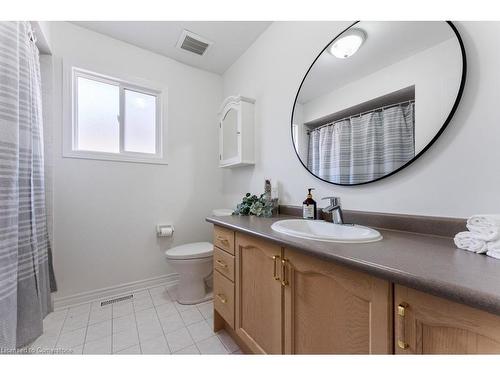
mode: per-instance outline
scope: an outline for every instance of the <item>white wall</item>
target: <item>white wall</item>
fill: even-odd
[[[214,207],[220,207],[222,202],[221,173],[218,167],[217,125],[216,114],[222,99],[222,81],[220,76],[187,66],[167,58],[67,23],[52,23],[51,40],[54,55],[55,89],[54,95],[55,119],[53,124],[54,144],[54,265],[59,288],[56,298],[164,275],[171,272],[164,259],[164,251],[171,245],[210,239],[211,226],[203,220]],[[106,72],[114,72],[118,75],[139,77],[168,87],[168,165],[159,165],[62,158],[62,58],[76,61],[84,66],[99,66]],[[156,238],[155,229],[156,223],[174,223],[175,229],[173,240]]]
[[[45,191],[45,201],[47,221],[48,235],[51,242],[53,242],[53,157],[54,153],[53,140],[53,78],[53,64],[51,55],[40,54],[39,58],[40,62],[40,72],[42,84],[42,101],[43,125],[44,155],[44,169]]]
[[[51,54],[51,21],[29,21],[35,34],[37,42],[36,43],[37,47],[39,50],[40,54],[47,54],[47,55]]]
[[[432,139],[445,121],[455,101],[459,89],[462,69],[461,52],[457,41],[454,37],[427,49],[386,67],[324,95],[318,97],[303,104],[303,121],[308,122],[410,86],[415,85],[415,150],[418,154]]]
[[[500,113],[497,108],[500,101],[500,76],[497,71],[500,64],[500,51],[492,46],[500,44],[500,22],[456,22],[457,27],[463,38],[468,58],[468,79],[460,106],[447,129],[434,145],[418,160],[404,170],[384,180],[363,186],[341,187],[322,182],[311,175],[301,165],[294,152],[290,134],[290,117],[297,89],[310,64],[322,48],[351,22],[277,22],[272,24],[224,75],[224,96],[237,93],[256,98],[256,141],[259,153],[256,166],[224,171],[223,178],[227,205],[236,203],[245,191],[261,192],[264,178],[268,177],[281,182],[281,204],[299,204],[304,200],[308,187],[316,187],[315,198],[335,194],[341,196],[346,209],[441,216],[462,217],[481,212],[500,212],[500,176],[498,164],[500,159]]]
[[[295,141],[296,145],[297,151],[304,163],[307,164],[308,149],[309,143],[308,129],[304,125],[304,107],[301,103],[297,102],[294,108],[293,119],[293,123],[297,128],[297,129],[293,136],[297,138]]]

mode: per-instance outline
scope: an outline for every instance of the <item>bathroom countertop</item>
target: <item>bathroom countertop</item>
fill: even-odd
[[[382,241],[360,244],[333,243],[290,237],[271,230],[271,226],[275,221],[297,217],[281,215],[270,218],[263,218],[252,216],[231,216],[219,217],[211,216],[206,218],[207,222],[263,238],[327,260],[334,261],[361,270],[390,281],[500,315],[500,260],[458,249],[454,245],[452,238],[377,228],[383,236]]]

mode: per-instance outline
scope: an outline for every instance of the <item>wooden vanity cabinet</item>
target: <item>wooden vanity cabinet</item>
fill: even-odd
[[[389,282],[358,271],[293,250],[286,248],[284,252],[285,266],[282,277],[284,281],[284,342],[286,354],[392,354],[392,288]]]
[[[282,354],[282,297],[283,293],[277,272],[282,251],[281,247],[267,241],[236,232],[236,285],[235,330],[240,339],[255,353]]]
[[[267,354],[353,354],[392,353],[392,299],[390,283],[360,272],[289,249],[284,248],[269,241],[237,232],[235,236],[235,302],[234,331],[238,338],[252,353]],[[223,310],[219,315],[223,316],[228,314]],[[218,280],[214,279],[216,290]]]
[[[234,312],[235,300],[234,302],[235,294],[234,283],[229,280],[223,276],[219,271],[215,271],[213,276],[214,288],[214,308],[217,313],[229,326],[229,327],[234,328],[234,319],[235,315]]]
[[[226,328],[246,352],[264,354],[474,354],[500,353],[500,316],[398,285],[362,272],[288,248],[284,248],[270,241],[216,226],[214,230],[214,330]]]
[[[500,354],[500,317],[477,309],[398,285],[395,285],[395,309],[394,313],[395,331],[395,354]]]
[[[234,256],[234,251],[235,241],[234,243],[235,236],[235,232],[229,229],[221,227],[215,226],[213,234],[213,242],[214,246]]]
[[[213,279],[214,311],[214,329],[217,330],[224,328],[226,324],[232,329],[234,328],[235,313],[234,314],[235,300],[235,292],[234,273],[235,261],[234,252],[235,232],[228,229],[214,226],[213,240],[214,246]]]

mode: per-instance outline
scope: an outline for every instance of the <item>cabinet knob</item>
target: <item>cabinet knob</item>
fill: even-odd
[[[226,264],[222,261],[217,259],[216,262],[219,266],[223,268],[227,268],[227,264]]]
[[[226,302],[227,304],[227,300],[226,297],[222,294],[218,294],[215,296],[217,296],[221,303],[225,304]]]
[[[229,245],[229,243],[228,239],[225,238],[221,236],[217,236],[216,239],[222,243],[228,245]]]

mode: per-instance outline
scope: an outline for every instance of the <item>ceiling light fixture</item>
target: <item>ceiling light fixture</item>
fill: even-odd
[[[356,53],[359,49],[366,39],[367,35],[363,30],[354,28],[355,29],[350,29],[345,32],[338,38],[332,43],[328,50],[332,55],[338,58],[344,59],[349,57]]]

